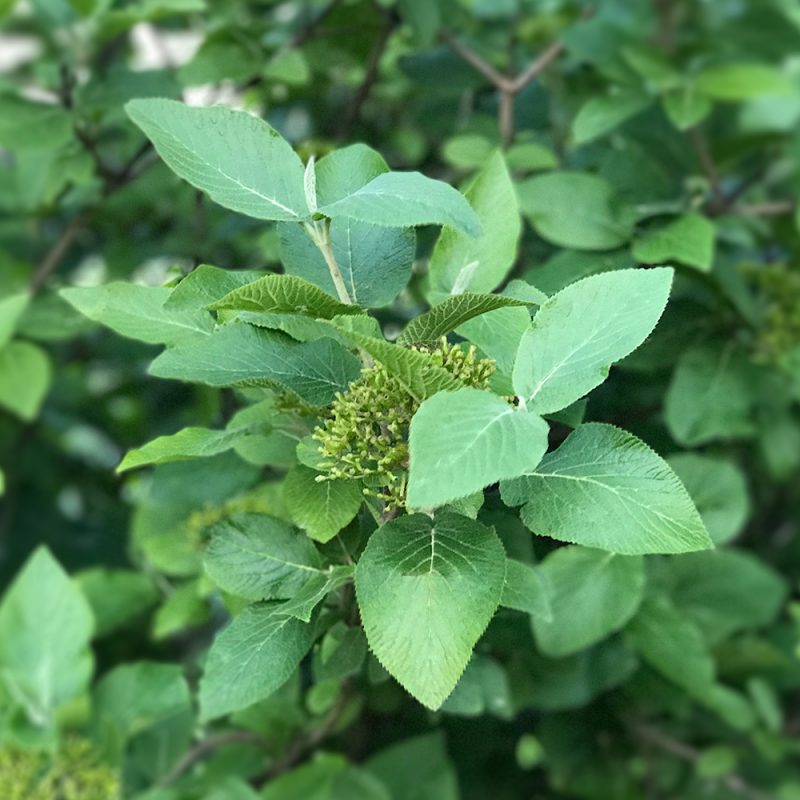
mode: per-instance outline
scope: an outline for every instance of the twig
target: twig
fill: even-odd
[[[60,235],[39,263],[30,282],[30,290],[32,294],[38,293],[52,273],[57,267],[86,221],[88,216],[87,212],[82,212],[73,218],[69,224],[62,231]]]
[[[193,747],[155,784],[155,788],[162,788],[172,784],[199,761],[207,755],[224,746],[235,743],[248,743],[256,745],[264,745],[264,739],[259,735],[251,731],[236,730],[209,737],[199,742]]]
[[[648,724],[640,722],[630,723],[631,730],[639,739],[683,760],[694,764],[701,758],[701,752],[695,748],[662,732],[658,729]],[[737,773],[729,773],[720,777],[719,781],[728,789],[750,800],[770,800],[770,796],[749,783]]]
[[[448,31],[443,31],[441,35],[445,42],[464,60],[498,89],[506,85],[508,78],[493,67],[487,62],[477,53],[465,45]]]
[[[709,183],[712,194],[712,206],[710,210],[714,213],[718,213],[725,208],[726,199],[721,187],[721,181],[719,173],[700,129],[696,126],[691,128],[689,134],[691,142],[701,168]]]
[[[299,737],[293,741],[282,758],[275,762],[271,767],[256,784],[261,785],[265,784],[291,769],[299,763],[325,739],[331,734],[341,718],[348,705],[350,698],[350,691],[348,683],[344,683],[339,696],[336,702],[319,725],[304,736]]]
[[[510,89],[514,92],[518,92],[522,89],[548,67],[562,52],[565,46],[563,42],[559,40],[553,43],[548,47],[521,73],[511,81]]]
[[[502,74],[477,53],[447,31],[443,31],[441,35],[444,41],[464,60],[489,81],[499,93],[498,124],[503,145],[507,146],[511,143],[514,133],[514,115],[516,95],[545,70],[564,50],[564,44],[560,41],[553,42],[532,62],[521,72],[514,76]]]
[[[755,204],[740,204],[734,205],[727,209],[730,213],[753,217],[766,216],[778,216],[794,212],[798,205],[793,201],[785,200],[783,201],[774,201]]]

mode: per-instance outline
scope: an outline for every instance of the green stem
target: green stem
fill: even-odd
[[[341,271],[334,255],[330,238],[329,224],[326,220],[305,225],[305,229],[310,237],[322,254],[324,258],[338,295],[342,303],[349,305],[354,304],[347,290]]]

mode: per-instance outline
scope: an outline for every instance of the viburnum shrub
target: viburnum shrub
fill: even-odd
[[[268,0],[121,2],[0,2],[0,187],[0,572],[7,583],[0,600],[0,800],[719,800],[800,798],[800,606],[792,597],[800,579],[800,290],[797,194],[800,16],[791,2],[496,0]]]
[[[356,648],[364,635],[376,663],[425,706],[436,711],[452,696],[486,627],[501,607],[532,614],[554,654],[565,655],[599,640],[631,619],[645,586],[643,555],[707,550],[713,544],[699,513],[673,468],[640,439],[610,424],[582,423],[585,396],[652,333],[669,299],[673,269],[621,270],[587,277],[548,297],[525,281],[514,281],[503,294],[452,290],[468,285],[482,246],[481,221],[467,197],[448,185],[414,172],[391,172],[378,152],[359,144],[303,163],[277,131],[249,114],[155,99],[131,101],[126,110],[174,172],[232,210],[281,223],[285,273],[263,275],[199,266],[163,297],[160,290],[139,292],[168,347],[149,367],[153,376],[241,390],[242,403],[225,429],[189,427],[127,453],[120,470],[210,456],[241,447],[257,455],[263,467],[279,467],[257,444],[278,431],[292,430],[296,463],[267,484],[276,498],[266,513],[241,512],[202,530],[205,572],[238,612],[210,647],[200,684],[201,718],[208,722],[269,697],[289,679],[318,639]],[[574,545],[554,555],[555,563],[583,565],[576,585],[599,581],[615,598],[589,597],[578,629],[561,626],[541,574],[520,559],[509,559],[502,538],[515,518],[533,532]],[[448,282],[451,292],[387,341],[369,306],[386,303],[405,288],[411,264],[398,265],[396,254],[424,225],[444,225],[434,252],[453,274],[439,277],[435,294]],[[128,286],[64,289],[67,301],[97,320],[117,328],[115,300]],[[510,177],[497,158],[489,174],[491,192],[512,196]],[[551,427],[564,441],[551,449]]]

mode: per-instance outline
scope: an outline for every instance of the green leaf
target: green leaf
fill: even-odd
[[[501,479],[515,477],[535,468],[547,449],[549,427],[543,419],[515,407],[493,394],[473,388],[466,388],[453,392],[441,392],[426,400],[412,418],[409,436],[410,461],[407,499],[408,507],[416,509],[430,509],[475,492]]]
[[[695,79],[695,85],[699,91],[716,100],[735,102],[768,95],[785,95],[793,92],[794,88],[790,80],[778,70],[771,66],[755,63],[731,63],[708,67],[700,72]]]
[[[627,637],[642,659],[669,680],[681,687],[694,696],[701,696],[708,693],[714,685],[715,670],[714,661],[702,634],[695,624],[677,609],[666,596],[658,595],[646,599],[626,630]]]
[[[508,677],[503,667],[492,659],[474,654],[454,690],[444,703],[441,710],[447,714],[474,718],[486,714],[509,720],[514,716],[512,695]]]
[[[302,587],[288,600],[281,607],[281,612],[294,617],[308,623],[316,606],[323,601],[328,594],[337,590],[353,579],[354,567],[347,565],[338,565],[329,568],[327,572],[312,575]]]
[[[495,149],[489,139],[479,134],[463,133],[449,138],[444,144],[441,150],[441,155],[444,161],[451,165],[464,170],[472,170],[481,168],[492,156]]]
[[[568,172],[556,172],[527,179],[518,185],[520,206],[538,234],[551,243],[581,250],[610,250],[623,245],[631,236],[635,219],[634,212],[617,197],[612,187],[605,179],[588,173]]]
[[[135,99],[125,105],[127,113],[152,142],[159,154],[173,171],[222,206],[258,219],[301,221],[311,216],[305,201],[302,163],[289,144],[266,122],[245,112],[232,111],[222,107],[193,108],[172,100],[160,99]]]
[[[505,554],[501,543],[492,530],[465,517],[444,513],[434,520],[419,514],[402,517],[386,524],[373,534],[356,567],[356,593],[364,627],[371,649],[382,664],[415,698],[431,709],[439,708],[457,683],[469,660],[474,646],[491,619],[500,601],[505,577]]]
[[[662,102],[665,113],[675,127],[682,131],[687,130],[702,121],[712,110],[713,104],[709,99],[698,91],[694,83],[688,83],[685,87],[666,93],[662,98]]]
[[[547,621],[552,620],[552,609],[550,595],[550,588],[544,579],[541,572],[530,565],[515,559],[507,558],[506,575],[501,602],[502,606],[520,611]]]
[[[719,439],[728,440],[752,436],[756,430],[753,418],[754,398],[752,392],[754,377],[752,369],[736,346],[731,343],[726,345],[700,345],[685,351],[678,362],[664,400],[664,418],[670,433],[677,442],[688,447]]]
[[[157,724],[186,713],[191,708],[189,689],[180,666],[143,661],[118,666],[106,674],[99,683],[94,693],[92,715],[92,735],[113,753],[120,754],[125,742]]]
[[[319,753],[308,763],[289,771],[270,781],[260,796],[263,800],[392,800],[386,788],[374,777],[367,772],[349,764],[342,756],[337,754]]]
[[[445,736],[441,729],[399,741],[381,750],[366,763],[367,770],[381,780],[390,790],[393,800],[457,800],[461,797],[457,773],[448,755]],[[414,770],[409,770],[408,764],[414,764]]]
[[[610,425],[588,422],[573,431],[556,451],[548,454],[531,474],[500,484],[504,503],[513,506],[524,504],[521,516],[526,526],[539,535],[627,555],[654,553],[679,553],[710,548],[712,543],[698,512],[677,476],[661,458],[639,439]]]
[[[354,518],[363,501],[362,484],[358,481],[341,479],[333,480],[316,480],[319,473],[302,465],[297,465],[289,471],[283,485],[283,497],[293,521],[314,539],[321,542],[327,542],[332,538]]]
[[[213,319],[205,309],[197,307],[176,308],[166,308],[165,304],[170,297],[171,289],[144,286],[122,282],[116,282],[94,287],[61,289],[60,295],[86,317],[111,329],[120,335],[148,343],[173,345],[192,337],[210,334],[214,327]]]
[[[200,264],[182,280],[171,292],[163,305],[164,311],[172,311],[193,309],[196,311],[209,306],[229,293],[262,277],[263,272],[256,270],[228,270],[209,265]]]
[[[648,264],[656,264],[674,260],[708,273],[713,268],[715,227],[711,221],[697,214],[687,214],[654,231],[649,231],[633,241],[632,252],[637,261]]]
[[[427,353],[414,350],[363,334],[347,327],[342,320],[334,320],[335,327],[376,360],[385,366],[388,372],[399,380],[411,395],[420,402],[440,391],[463,388],[463,384],[454,376],[443,368],[437,365]]]
[[[328,405],[338,391],[343,391],[361,372],[358,359],[336,342],[328,338],[302,343],[296,342],[283,335],[258,329],[242,323],[230,323],[219,328],[207,337],[194,338],[167,350],[152,362],[149,373],[157,377],[201,383],[216,386],[279,386],[287,389],[312,405]]]
[[[385,160],[377,151],[363,144],[355,144],[334,151],[326,155],[315,164],[317,206],[327,206],[342,200],[362,188],[376,177],[390,170]]]
[[[282,613],[280,603],[264,603],[247,607],[217,636],[209,651],[200,685],[201,720],[208,721],[247,707],[268,697],[288,680],[310,648],[314,638],[314,626]]]
[[[511,375],[523,334],[531,327],[531,316],[527,308],[509,307],[495,310],[471,319],[457,327],[456,332],[475,345],[484,354],[495,361],[497,370],[507,376]],[[508,393],[511,393],[510,382]]]
[[[437,301],[450,294],[458,295],[468,290],[474,292],[489,292],[502,283],[512,266],[517,254],[517,244],[521,230],[517,199],[508,169],[500,152],[494,152],[469,186],[465,193],[480,222],[481,232],[480,236],[468,235],[454,227],[444,227],[432,253],[429,265],[430,296]]]
[[[379,307],[387,305],[405,288],[411,276],[416,247],[416,235],[412,229],[390,228],[346,218],[337,218],[330,223],[331,246],[351,298],[358,305],[365,307]],[[335,297],[336,290],[323,256],[300,225],[286,223],[279,225],[281,257],[286,273],[304,278]]]
[[[133,570],[113,569],[102,567],[93,567],[77,574],[74,579],[89,603],[95,619],[95,636],[100,637],[125,626],[144,615],[146,611],[156,604],[160,596],[153,581],[149,576]]]
[[[29,305],[30,297],[28,293],[19,293],[0,298],[0,349],[2,349],[10,340],[16,330],[19,321],[23,313]]]
[[[295,313],[325,319],[331,319],[336,316],[363,313],[360,308],[340,302],[313,284],[299,277],[288,275],[267,275],[229,293],[209,307],[213,310],[231,310],[259,312]]]
[[[333,203],[319,206],[319,212],[331,218],[348,217],[364,222],[393,227],[409,227],[421,225],[450,225],[472,236],[478,236],[481,231],[480,221],[468,202],[457,190],[447,184],[427,177],[417,172],[390,172],[379,175],[358,190]]]
[[[0,686],[16,705],[21,706],[29,722],[36,727],[49,728],[53,723],[53,714],[60,707],[87,689],[92,673],[93,659],[89,646],[93,628],[93,618],[88,602],[46,548],[40,547],[33,553],[6,592],[0,604]]]
[[[238,513],[216,524],[210,530],[210,540],[204,556],[204,567],[209,577],[223,590],[250,600],[291,598],[307,581],[320,573],[320,558],[314,546],[307,537],[294,531],[286,524],[275,518],[262,514]]]
[[[589,277],[568,286],[543,304],[535,316],[531,327],[522,337],[513,373],[514,389],[530,410],[543,414],[564,408],[579,399],[604,381],[612,364],[628,355],[642,343],[655,327],[667,303],[673,275],[673,269],[660,268],[648,270],[620,270]]]
[[[42,103],[5,93],[0,96],[0,147],[13,152],[24,150],[49,150],[54,151],[65,145],[71,140],[73,133],[72,115],[60,103]]]
[[[154,465],[195,458],[210,457],[232,449],[251,434],[251,428],[237,428],[230,430],[216,430],[189,426],[174,434],[159,437],[138,448],[129,451],[117,467],[117,473],[147,465]]]
[[[45,352],[37,346],[24,341],[12,341],[0,350],[0,409],[4,408],[26,421],[34,420],[38,414],[51,382],[51,365]]]
[[[627,120],[641,112],[653,102],[652,97],[638,90],[624,89],[604,96],[590,98],[581,108],[573,121],[572,132],[575,144],[583,144],[611,132]]]
[[[717,644],[739,631],[763,627],[774,621],[786,598],[787,586],[782,577],[767,565],[747,553],[729,549],[721,549],[713,552],[688,554],[671,562],[671,576],[674,582],[671,588],[671,596],[676,606],[695,622],[711,644]]]
[[[520,142],[509,147],[505,153],[505,159],[509,168],[515,171],[529,172],[557,168],[559,164],[558,157],[550,147],[537,142]]]
[[[451,297],[432,307],[431,309],[410,322],[396,340],[401,344],[431,344],[469,320],[473,318],[500,308],[525,305],[524,301],[498,295],[466,293]]]
[[[546,557],[538,569],[550,592],[552,620],[532,617],[533,628],[539,649],[548,656],[557,658],[573,654],[604,639],[624,626],[636,612],[642,600],[645,582],[644,561],[640,556],[628,557],[581,547],[571,546],[557,549]]]
[[[710,535],[715,544],[721,544],[735,537],[741,530],[749,517],[750,509],[747,483],[743,474],[733,461],[692,453],[681,453],[668,458],[668,462],[685,486],[697,508]]]

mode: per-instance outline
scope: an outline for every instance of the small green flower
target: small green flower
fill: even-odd
[[[364,495],[375,497],[384,502],[388,511],[404,505],[408,460],[408,433],[410,422],[419,405],[398,379],[391,375],[381,363],[362,370],[359,378],[350,384],[346,392],[338,393],[325,420],[312,433],[323,456],[321,480],[344,479],[357,479],[365,482]],[[485,388],[495,368],[494,361],[478,358],[473,345],[466,349],[459,345],[451,345],[443,338],[439,346],[431,350],[420,347],[415,349],[429,353],[433,363],[449,372],[468,386]]]
[[[102,762],[89,743],[81,739],[67,739],[56,755],[7,747],[0,748],[0,796],[5,800],[117,800],[120,796],[120,782],[116,771]]]

